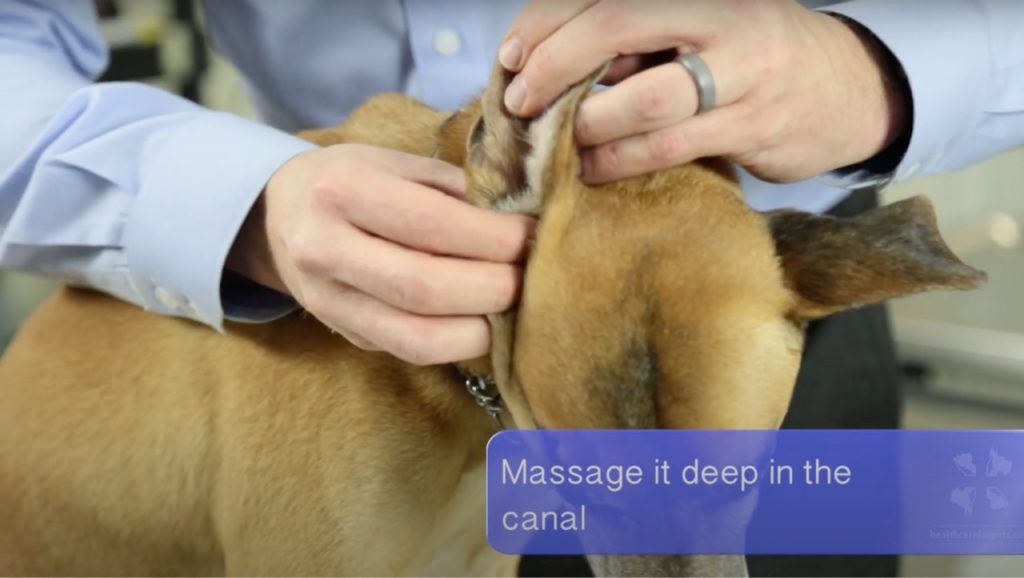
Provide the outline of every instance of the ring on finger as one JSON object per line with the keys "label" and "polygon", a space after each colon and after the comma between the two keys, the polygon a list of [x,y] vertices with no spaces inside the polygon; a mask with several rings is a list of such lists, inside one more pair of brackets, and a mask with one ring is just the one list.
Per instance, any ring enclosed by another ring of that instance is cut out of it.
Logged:
{"label": "ring on finger", "polygon": [[703,114],[715,109],[717,98],[717,89],[713,74],[702,57],[693,53],[680,55],[676,60],[690,75],[696,85],[698,96],[698,109],[697,114]]}

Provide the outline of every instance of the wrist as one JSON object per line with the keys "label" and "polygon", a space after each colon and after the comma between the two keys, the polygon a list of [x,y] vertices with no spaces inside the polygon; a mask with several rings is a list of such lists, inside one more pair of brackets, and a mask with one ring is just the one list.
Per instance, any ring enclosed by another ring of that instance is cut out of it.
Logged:
{"label": "wrist", "polygon": [[861,139],[852,161],[846,164],[878,172],[894,170],[906,152],[912,128],[913,104],[909,83],[899,61],[883,42],[868,29],[856,21],[837,14],[823,14],[845,32],[844,50],[851,56],[855,73],[849,74],[849,95],[858,99],[860,114],[850,114],[851,121],[857,124],[852,130],[859,131]]}
{"label": "wrist", "polygon": [[237,236],[228,255],[225,268],[254,282],[279,292],[287,294],[288,290],[275,267],[266,227],[266,205],[265,200],[266,190],[252,207]]}

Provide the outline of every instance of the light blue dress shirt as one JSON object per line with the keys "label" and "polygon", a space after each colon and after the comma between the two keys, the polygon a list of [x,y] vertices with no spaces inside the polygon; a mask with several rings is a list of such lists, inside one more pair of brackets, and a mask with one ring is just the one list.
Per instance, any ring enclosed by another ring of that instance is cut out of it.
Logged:
{"label": "light blue dress shirt", "polygon": [[[380,92],[401,91],[442,109],[454,109],[477,93],[484,83],[503,34],[523,2],[464,0],[218,0],[204,3],[212,44],[239,67],[266,125],[207,110],[156,88],[134,83],[92,83],[107,63],[107,50],[98,30],[92,0],[1,0],[0,9],[0,266],[54,276],[104,291],[158,313],[190,318],[221,329],[225,316],[251,320],[267,319],[287,306],[247,307],[242,299],[222,299],[220,288],[225,258],[242,221],[274,169],[311,146],[287,134],[298,129],[338,124],[359,103]],[[858,0],[828,7],[862,23],[890,47],[905,69],[913,91],[915,115],[911,145],[895,175],[897,180],[955,169],[1024,143],[1024,2],[1013,0]],[[744,176],[750,204],[762,209],[791,206],[820,212],[841,199],[845,188],[861,185],[879,175],[854,175],[774,187]]]}

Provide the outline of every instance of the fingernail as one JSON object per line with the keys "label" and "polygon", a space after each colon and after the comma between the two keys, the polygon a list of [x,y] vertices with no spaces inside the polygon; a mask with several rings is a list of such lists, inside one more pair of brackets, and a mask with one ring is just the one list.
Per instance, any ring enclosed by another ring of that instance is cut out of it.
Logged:
{"label": "fingernail", "polygon": [[503,67],[510,71],[518,71],[522,55],[522,44],[518,38],[512,37],[503,43],[499,51],[498,58]]}
{"label": "fingernail", "polygon": [[521,75],[516,77],[507,88],[505,95],[505,106],[512,112],[518,112],[521,110],[526,98],[526,92],[527,86],[526,81]]}

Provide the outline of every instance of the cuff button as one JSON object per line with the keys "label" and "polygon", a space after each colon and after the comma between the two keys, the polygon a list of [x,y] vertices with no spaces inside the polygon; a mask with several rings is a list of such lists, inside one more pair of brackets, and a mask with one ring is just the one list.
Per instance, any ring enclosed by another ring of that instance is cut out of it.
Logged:
{"label": "cuff button", "polygon": [[169,310],[178,311],[182,305],[181,301],[165,288],[157,287],[154,291],[154,295],[158,302],[160,303]]}

